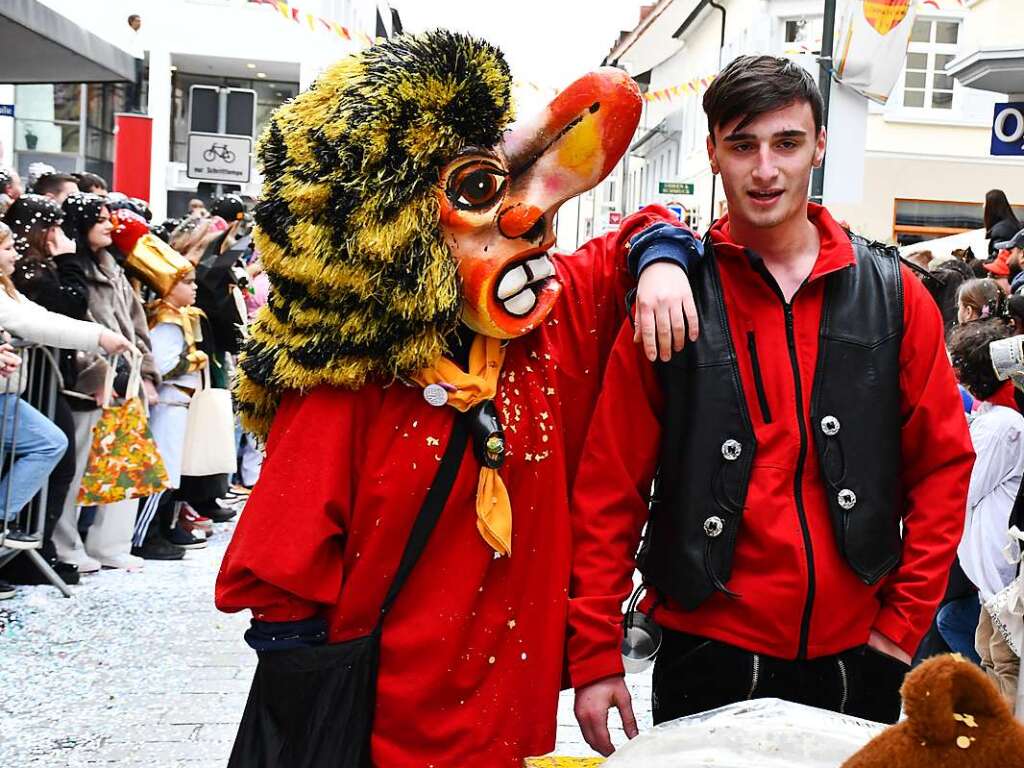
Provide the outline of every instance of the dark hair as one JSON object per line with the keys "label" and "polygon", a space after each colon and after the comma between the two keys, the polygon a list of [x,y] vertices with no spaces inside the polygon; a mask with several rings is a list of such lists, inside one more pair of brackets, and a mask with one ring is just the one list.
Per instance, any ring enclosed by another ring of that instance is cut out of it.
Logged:
{"label": "dark hair", "polygon": [[108,210],[106,198],[95,194],[78,192],[68,196],[63,205],[64,220],[61,226],[68,237],[76,241],[78,254],[93,256],[88,243],[88,233],[97,222],[104,208]]}
{"label": "dark hair", "polygon": [[1000,221],[1007,220],[1011,222],[1016,230],[1021,230],[1021,224],[1017,217],[1004,192],[998,189],[993,189],[986,194],[983,217],[984,226],[987,232]]}
{"label": "dark hair", "polygon": [[60,225],[63,218],[63,213],[59,205],[49,197],[33,194],[24,194],[12,203],[4,217],[4,221],[11,229],[14,237],[16,250],[23,256],[28,255],[44,261],[49,255],[46,243],[48,231],[54,226]]}
{"label": "dark hair", "polygon": [[11,171],[0,168],[0,193],[4,193],[13,182],[13,175]]}
{"label": "dark hair", "polygon": [[801,102],[809,103],[812,111],[816,133],[820,133],[823,123],[823,101],[817,85],[809,73],[797,63],[785,58],[762,55],[758,56],[742,56],[735,59],[715,78],[703,98],[703,108],[708,118],[708,128],[713,141],[715,129],[742,117],[737,129],[744,128],[761,115]]}
{"label": "dark hair", "polygon": [[50,173],[42,176],[36,181],[31,192],[41,195],[56,194],[62,185],[69,182],[77,185],[77,180],[72,176],[68,174],[56,173]]}
{"label": "dark hair", "polygon": [[981,400],[988,400],[1004,385],[995,375],[988,344],[1013,335],[1013,329],[1003,320],[998,318],[958,326],[951,332],[948,343],[950,357],[958,379],[962,385],[968,389],[973,396]]}
{"label": "dark hair", "polygon": [[78,187],[81,192],[91,192],[98,187],[107,190],[108,186],[106,180],[99,175],[88,172],[76,174]]}
{"label": "dark hair", "polygon": [[994,280],[987,278],[975,278],[964,283],[960,286],[957,296],[957,301],[975,310],[981,320],[997,317],[1002,314],[1005,293],[1000,285]]}
{"label": "dark hair", "polygon": [[128,16],[127,22],[130,24],[133,20],[138,19],[141,23],[141,16],[138,14],[132,14]]}

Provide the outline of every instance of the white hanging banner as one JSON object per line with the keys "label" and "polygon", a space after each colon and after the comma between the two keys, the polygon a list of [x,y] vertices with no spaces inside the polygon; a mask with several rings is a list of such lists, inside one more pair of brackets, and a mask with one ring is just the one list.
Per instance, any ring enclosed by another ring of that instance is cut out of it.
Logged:
{"label": "white hanging banner", "polygon": [[917,12],[915,0],[843,0],[835,37],[834,75],[838,81],[877,103],[885,104],[902,71],[914,21]]}

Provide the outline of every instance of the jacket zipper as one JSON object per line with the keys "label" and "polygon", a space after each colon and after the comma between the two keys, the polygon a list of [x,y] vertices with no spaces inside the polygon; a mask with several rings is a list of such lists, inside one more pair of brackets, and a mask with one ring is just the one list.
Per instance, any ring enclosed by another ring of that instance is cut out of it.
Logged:
{"label": "jacket zipper", "polygon": [[845,710],[848,700],[848,681],[846,665],[842,658],[837,658],[837,664],[840,676],[841,686],[841,699],[839,709],[840,714],[845,714]]}
{"label": "jacket zipper", "polygon": [[766,424],[772,422],[771,414],[764,386],[757,348],[755,334],[752,330],[748,334],[748,348],[751,360],[756,391],[763,420]]}
{"label": "jacket zipper", "polygon": [[752,657],[752,667],[751,686],[746,700],[752,700],[755,693],[759,682],[760,666],[760,655],[755,653]]}
{"label": "jacket zipper", "polygon": [[798,659],[806,659],[810,624],[816,585],[812,542],[803,501],[802,480],[807,451],[807,433],[803,410],[803,399],[801,381],[796,349],[792,303],[783,301],[788,349],[795,386],[796,413],[799,427],[800,441],[799,455],[794,476],[794,497],[801,528],[806,555],[808,572],[808,585],[807,596],[802,618],[798,652]]}

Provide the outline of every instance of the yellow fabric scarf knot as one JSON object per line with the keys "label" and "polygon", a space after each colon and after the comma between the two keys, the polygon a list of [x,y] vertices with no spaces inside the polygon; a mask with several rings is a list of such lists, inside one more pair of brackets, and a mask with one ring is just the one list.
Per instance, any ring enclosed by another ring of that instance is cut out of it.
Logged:
{"label": "yellow fabric scarf knot", "polygon": [[[464,413],[481,402],[495,398],[505,351],[500,339],[477,335],[470,349],[468,371],[463,371],[455,362],[441,357],[431,368],[423,369],[412,378],[423,388],[434,384],[444,386],[448,394],[447,404]],[[512,515],[509,495],[498,470],[481,466],[476,499],[477,528],[485,542],[500,556],[510,556]]]}

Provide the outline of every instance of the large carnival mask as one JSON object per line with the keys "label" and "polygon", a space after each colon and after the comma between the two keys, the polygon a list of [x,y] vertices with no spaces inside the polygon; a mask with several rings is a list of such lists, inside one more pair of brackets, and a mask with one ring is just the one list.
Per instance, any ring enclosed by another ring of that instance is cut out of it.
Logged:
{"label": "large carnival mask", "polygon": [[463,322],[478,333],[499,338],[518,338],[539,325],[551,310],[562,288],[547,252],[555,242],[553,220],[561,203],[597,185],[613,168],[627,148],[638,124],[641,108],[639,90],[631,78],[619,69],[603,68],[577,80],[562,92],[536,117],[513,125],[496,148],[468,148],[444,167],[440,180],[441,230],[454,255],[458,258],[463,292]]}

